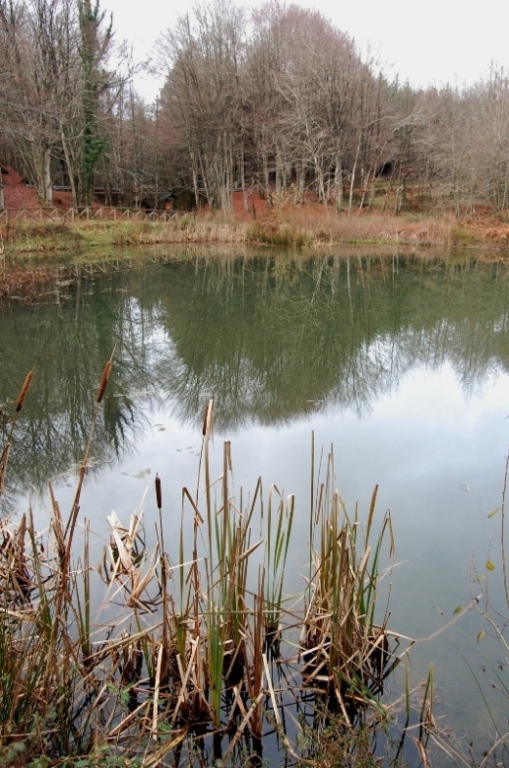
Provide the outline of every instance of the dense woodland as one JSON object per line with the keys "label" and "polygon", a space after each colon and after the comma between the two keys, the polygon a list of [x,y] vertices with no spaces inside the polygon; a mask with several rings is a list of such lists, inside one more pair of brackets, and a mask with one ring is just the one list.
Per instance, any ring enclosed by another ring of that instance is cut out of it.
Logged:
{"label": "dense woodland", "polygon": [[76,207],[88,205],[99,189],[107,203],[140,206],[148,202],[158,207],[171,191],[188,190],[190,201],[230,210],[234,191],[255,192],[277,206],[283,201],[302,202],[308,194],[337,210],[371,205],[375,198],[396,212],[409,203],[433,206],[446,203],[465,213],[482,203],[501,215],[509,210],[509,75],[495,66],[473,87],[417,90],[397,79],[389,79],[376,61],[362,57],[351,39],[319,13],[271,0],[262,8],[248,14],[239,1],[221,0],[199,3],[156,40],[151,66],[164,76],[164,85],[156,102],[148,105],[132,86],[133,63],[126,44],[120,46],[115,34],[115,20],[108,16],[98,0],[0,0],[0,161],[21,171],[46,205],[51,205],[55,186],[70,187]]}

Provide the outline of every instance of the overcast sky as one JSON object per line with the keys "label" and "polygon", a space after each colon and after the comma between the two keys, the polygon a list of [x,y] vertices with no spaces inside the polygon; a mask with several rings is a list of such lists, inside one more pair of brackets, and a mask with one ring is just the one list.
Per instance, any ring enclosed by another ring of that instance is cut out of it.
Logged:
{"label": "overcast sky", "polygon": [[[387,71],[416,86],[449,82],[460,85],[477,81],[488,72],[492,61],[509,69],[509,3],[505,0],[476,0],[426,0],[421,3],[409,0],[314,0],[294,0],[298,6],[318,10],[338,27],[355,39],[362,52],[369,42],[373,54],[386,64]],[[191,9],[194,0],[152,0],[142,3],[131,0],[102,0],[101,8],[113,12],[118,39],[125,38],[133,46],[135,56],[141,58],[147,55],[161,32],[172,26],[177,16]],[[157,95],[159,84],[155,81],[137,81],[137,88],[142,91],[149,102]],[[260,4],[257,0],[244,5]]]}

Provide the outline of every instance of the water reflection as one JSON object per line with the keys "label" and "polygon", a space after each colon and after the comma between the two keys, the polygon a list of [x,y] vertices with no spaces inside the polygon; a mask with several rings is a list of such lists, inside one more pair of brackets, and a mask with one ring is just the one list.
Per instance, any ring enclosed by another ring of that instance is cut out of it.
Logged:
{"label": "water reflection", "polygon": [[[383,258],[274,256],[268,253],[246,257],[175,258],[172,262],[97,279],[83,279],[68,296],[33,309],[21,309],[0,315],[0,406],[8,415],[27,372],[37,359],[35,378],[17,427],[8,475],[11,493],[19,495],[21,509],[30,487],[42,492],[49,477],[68,472],[82,457],[101,370],[116,344],[115,364],[97,429],[93,452],[95,483],[86,482],[82,510],[97,531],[103,532],[105,516],[115,508],[124,522],[142,497],[141,485],[152,486],[156,470],[162,478],[169,523],[181,517],[181,486],[195,487],[203,407],[211,392],[216,396],[217,433],[233,439],[236,488],[254,489],[258,475],[296,496],[295,548],[290,551],[287,569],[292,593],[302,589],[302,563],[307,561],[310,431],[316,430],[317,447],[335,445],[338,486],[350,510],[357,499],[366,511],[374,484],[380,485],[378,510],[392,509],[399,567],[390,588],[392,627],[412,637],[426,637],[472,595],[472,562],[480,573],[488,556],[497,563],[498,521],[488,515],[500,504],[507,430],[509,267],[466,260],[460,263],[399,257]],[[430,660],[436,663],[437,684],[453,704],[459,726],[483,734],[479,703],[459,654],[445,634],[431,650],[421,644],[412,656],[413,671],[425,677]],[[56,489],[62,511],[72,506],[72,479]],[[461,623],[474,647],[481,625],[474,615]],[[153,531],[153,502],[147,498],[147,531]],[[479,659],[470,662],[479,675]],[[463,650],[462,636],[453,640]],[[506,713],[505,699],[497,712]]]}
{"label": "water reflection", "polygon": [[492,373],[509,369],[509,271],[504,265],[465,261],[457,264],[397,256],[388,258],[265,256],[181,259],[95,280],[81,280],[66,301],[6,313],[1,317],[0,352],[3,373],[0,385],[0,405],[6,414],[27,372],[37,359],[34,385],[20,421],[10,468],[11,493],[31,487],[42,488],[50,476],[66,472],[82,455],[101,369],[116,345],[116,361],[94,447],[95,462],[123,461],[142,439],[147,427],[147,405],[163,409],[181,423],[197,429],[205,401],[214,392],[218,405],[218,430],[230,432],[253,425],[286,424],[326,413],[332,406],[366,415],[380,395],[396,390],[404,374],[418,366],[436,369],[448,361],[465,391],[474,392]]}
{"label": "water reflection", "polygon": [[355,409],[360,414],[369,410],[375,398],[397,386],[403,373],[418,364],[436,368],[449,358],[466,388],[481,382],[494,366],[506,369],[509,349],[505,332],[508,311],[507,272],[496,267],[473,264],[449,267],[442,263],[425,263],[395,258],[389,261],[348,259],[278,260],[266,258],[219,263],[213,260],[194,273],[194,265],[172,270],[172,279],[164,283],[161,320],[172,342],[172,354],[159,362],[158,371],[165,390],[176,392],[180,418],[192,421],[204,400],[212,390],[221,402],[222,427],[230,429],[253,421],[266,424],[295,420],[332,404]]}

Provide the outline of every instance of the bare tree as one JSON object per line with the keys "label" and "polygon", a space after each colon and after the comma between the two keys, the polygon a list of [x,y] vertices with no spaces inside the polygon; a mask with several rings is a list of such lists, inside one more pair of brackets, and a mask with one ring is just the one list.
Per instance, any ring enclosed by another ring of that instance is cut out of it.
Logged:
{"label": "bare tree", "polygon": [[231,208],[231,191],[240,181],[243,158],[241,78],[244,39],[244,15],[241,9],[224,0],[214,0],[211,4],[195,5],[192,15],[181,16],[174,29],[165,33],[160,42],[161,55],[168,65],[168,78],[161,95],[161,106],[168,124],[178,135],[187,148],[191,164],[194,190],[197,197],[199,188],[203,188],[208,201],[212,207]]}
{"label": "bare tree", "polygon": [[110,83],[103,66],[111,40],[111,24],[103,33],[102,26],[104,15],[100,10],[98,0],[93,4],[88,0],[0,0],[0,43],[2,54],[0,65],[0,109],[4,123],[4,130],[22,163],[25,175],[34,183],[41,198],[47,205],[51,205],[54,176],[63,173],[72,188],[74,199],[79,204],[90,201],[94,177],[94,170],[104,146],[104,140],[99,131],[100,99]]}
{"label": "bare tree", "polygon": [[[368,167],[374,167],[384,140],[382,127],[387,117],[385,111],[385,80],[373,76],[369,65],[363,63],[352,40],[319,13],[302,9],[294,5],[287,7],[274,2],[263,7],[255,17],[256,33],[248,49],[247,66],[255,85],[252,102],[257,108],[252,110],[259,128],[254,130],[255,142],[261,138],[259,156],[263,158],[265,184],[272,173],[277,191],[292,184],[296,200],[302,200],[305,187],[312,187],[324,205],[334,199],[339,211],[342,204],[344,178],[349,174],[353,186],[357,167],[361,168],[361,179],[369,175]],[[270,126],[269,141],[265,127]]]}
{"label": "bare tree", "polygon": [[52,203],[52,162],[57,148],[60,144],[63,126],[68,126],[69,118],[76,108],[75,93],[76,60],[75,17],[71,0],[33,0],[29,3],[0,0],[0,45],[3,52],[1,74],[3,87],[0,92],[0,106],[5,122],[5,132],[21,158],[27,177],[33,180],[41,198],[47,205]]}

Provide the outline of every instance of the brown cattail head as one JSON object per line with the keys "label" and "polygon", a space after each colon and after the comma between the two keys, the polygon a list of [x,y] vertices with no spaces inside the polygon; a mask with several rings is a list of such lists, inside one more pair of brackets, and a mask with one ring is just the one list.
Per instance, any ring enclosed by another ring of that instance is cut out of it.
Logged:
{"label": "brown cattail head", "polygon": [[102,375],[98,391],[97,398],[97,404],[101,403],[111,373],[112,367],[112,360],[110,359],[105,365]]}
{"label": "brown cattail head", "polygon": [[202,428],[202,434],[205,438],[206,436],[211,437],[213,427],[214,411],[214,395],[212,395],[209,400],[207,404],[204,412]]}
{"label": "brown cattail head", "polygon": [[156,472],[155,482],[156,500],[157,506],[159,511],[161,511],[162,507],[162,495],[161,480]]}
{"label": "brown cattail head", "polygon": [[33,368],[27,375],[23,384],[22,388],[20,392],[16,406],[16,412],[20,411],[22,407],[27,394],[31,384],[33,377]]}
{"label": "brown cattail head", "polygon": [[202,434],[205,438],[206,435],[207,429],[208,414],[209,408],[209,403],[207,403],[207,404],[204,411],[202,427]]}

